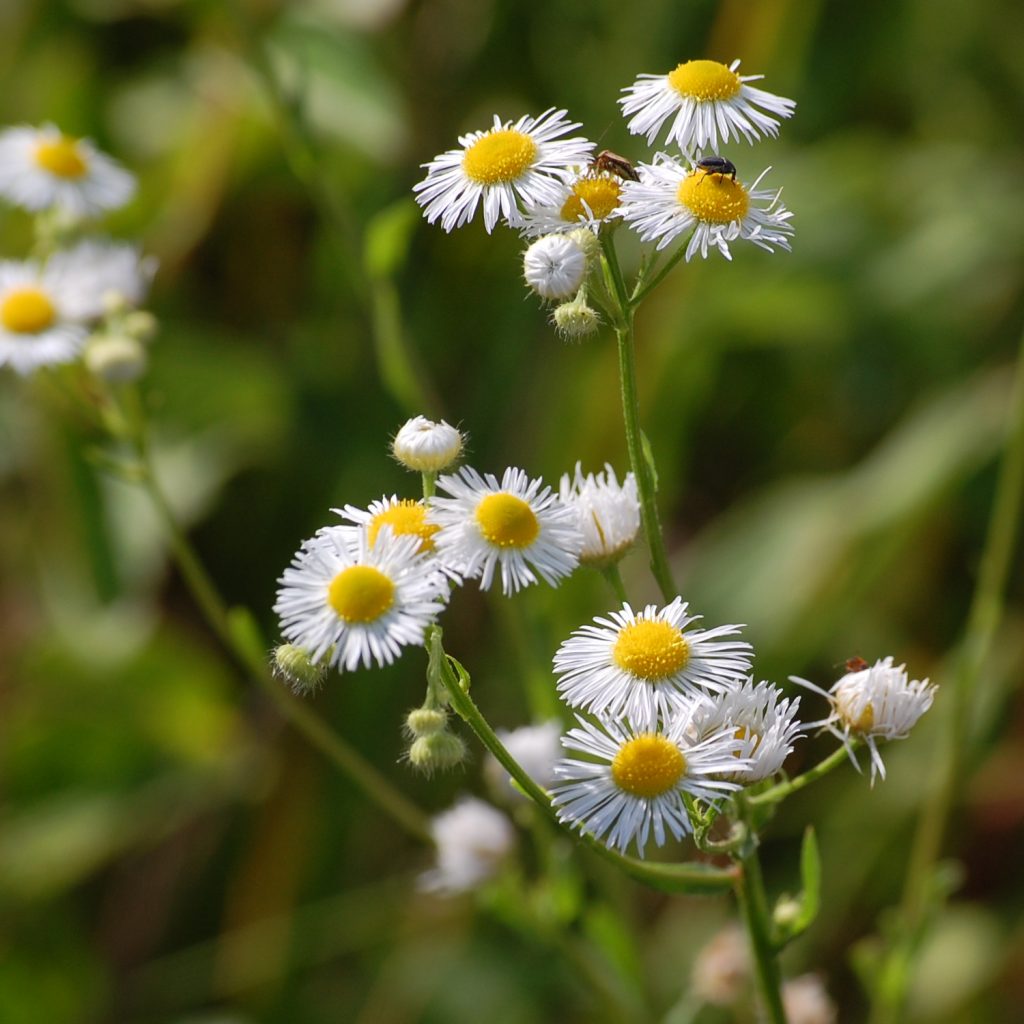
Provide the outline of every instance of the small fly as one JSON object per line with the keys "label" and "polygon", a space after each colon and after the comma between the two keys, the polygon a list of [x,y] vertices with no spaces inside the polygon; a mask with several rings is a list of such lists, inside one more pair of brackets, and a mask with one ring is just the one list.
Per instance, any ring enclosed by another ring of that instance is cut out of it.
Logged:
{"label": "small fly", "polygon": [[624,180],[639,181],[639,177],[632,163],[624,157],[606,149],[598,153],[593,159],[591,165],[593,169],[602,172],[611,173]]}

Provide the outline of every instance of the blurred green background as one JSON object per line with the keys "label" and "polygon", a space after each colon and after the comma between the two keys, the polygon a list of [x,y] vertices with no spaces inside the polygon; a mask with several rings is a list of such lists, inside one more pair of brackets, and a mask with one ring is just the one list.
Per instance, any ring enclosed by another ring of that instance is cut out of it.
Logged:
{"label": "blurred green background", "polygon": [[[725,149],[748,181],[770,163],[798,228],[792,256],[736,246],[734,259],[678,268],[638,318],[643,417],[659,463],[662,510],[686,598],[712,622],[748,622],[760,679],[799,674],[829,685],[846,657],[895,655],[914,675],[944,681],[968,606],[986,528],[1024,304],[1023,6],[997,0],[766,0],[513,3],[494,0],[182,0],[7,0],[0,8],[0,122],[56,123],[93,139],[140,175],[140,196],[107,225],[160,258],[152,306],[162,323],[146,385],[164,484],[229,602],[250,606],[274,644],[274,582],[300,541],[330,520],[329,507],[418,489],[386,455],[389,436],[413,412],[439,413],[470,432],[472,465],[494,472],[511,463],[552,480],[575,463],[626,469],[611,337],[563,346],[521,284],[517,236],[474,225],[450,236],[423,223],[409,197],[421,164],[490,120],[564,105],[600,145],[641,160],[649,150],[626,132],[614,100],[639,72],[662,72],[693,56],[733,60],[800,105],[778,141]],[[732,913],[729,899],[668,899],[609,877],[584,854],[587,884],[612,895],[584,902],[572,924],[576,953],[523,927],[505,898],[438,900],[414,888],[430,858],[301,741],[228,661],[190,603],[143,497],[95,472],[87,456],[96,439],[43,385],[6,374],[0,381],[0,1021],[210,1024],[590,1021],[619,1019],[588,978],[595,970],[651,1021],[676,1000],[698,948]],[[1013,572],[1009,609],[982,684],[966,796],[952,833],[964,880],[927,946],[913,990],[912,1020],[1017,1022],[1024,993],[1022,709],[1017,695],[1024,645],[1020,575]],[[915,811],[935,778],[942,697],[911,740],[886,751],[890,780],[875,787],[846,769],[789,802],[769,829],[764,853],[771,893],[796,886],[796,850],[806,821],[818,825],[825,866],[824,909],[815,927],[784,956],[786,973],[820,969],[846,1021],[865,1014],[849,952],[898,898]],[[610,606],[601,578],[580,573],[558,591],[534,589],[508,605],[466,587],[444,619],[448,646],[473,672],[476,698],[497,726],[529,721],[528,680],[546,684],[550,655],[571,629]],[[426,782],[401,763],[403,713],[421,701],[424,657],[412,650],[392,669],[330,679],[313,705],[421,806],[438,812],[464,789],[482,792],[479,749],[465,770]],[[3,257],[25,255],[29,219],[5,209],[0,218]],[[632,593],[654,600],[642,553],[624,565]],[[819,739],[803,744],[797,766],[831,749]],[[406,346],[423,372],[405,375],[395,347]]]}

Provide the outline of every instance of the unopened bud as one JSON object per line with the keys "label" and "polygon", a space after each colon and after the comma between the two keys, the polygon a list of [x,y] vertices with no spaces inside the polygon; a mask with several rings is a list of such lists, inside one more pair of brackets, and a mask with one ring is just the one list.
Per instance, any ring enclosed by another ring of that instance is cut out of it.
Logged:
{"label": "unopened bud", "polygon": [[535,293],[546,299],[564,299],[576,293],[586,277],[588,266],[586,254],[579,244],[567,235],[553,234],[537,239],[525,251],[523,259],[524,276],[527,284]]}
{"label": "unopened bud", "polygon": [[773,910],[773,922],[781,929],[786,929],[795,923],[801,912],[802,908],[799,901],[789,896],[783,896],[777,902]]}
{"label": "unopened bud", "polygon": [[586,228],[579,228],[567,233],[567,237],[574,241],[583,252],[587,259],[588,263],[592,263],[597,257],[600,251],[600,243],[596,234],[592,231]]}
{"label": "unopened bud", "polygon": [[405,423],[398,432],[392,444],[392,451],[395,458],[406,467],[417,472],[436,472],[446,469],[460,457],[464,444],[464,438],[460,431],[443,421],[436,423],[422,416],[416,416]]}
{"label": "unopened bud", "polygon": [[414,740],[408,751],[408,758],[413,767],[429,776],[435,771],[443,771],[457,766],[465,760],[467,751],[465,742],[457,735],[446,731],[426,736],[422,736]]}
{"label": "unopened bud", "polygon": [[109,316],[116,315],[123,313],[129,309],[129,302],[127,296],[121,291],[115,288],[111,288],[104,291],[101,296],[101,303],[105,314]]}
{"label": "unopened bud", "polygon": [[125,333],[141,341],[150,341],[155,336],[158,325],[157,319],[151,312],[144,310],[137,310],[126,313],[121,322],[121,327]]}
{"label": "unopened bud", "polygon": [[136,338],[120,334],[114,335],[100,334],[93,337],[85,350],[84,360],[88,368],[95,376],[112,383],[126,382],[138,379],[145,370],[147,360],[145,350]]}
{"label": "unopened bud", "polygon": [[273,668],[275,675],[285,681],[292,689],[301,694],[311,693],[319,687],[326,675],[326,667],[313,662],[305,650],[293,644],[286,644],[276,647],[273,656]]}
{"label": "unopened bud", "polygon": [[600,319],[596,311],[587,304],[584,298],[576,298],[570,302],[564,303],[555,308],[552,315],[552,321],[561,336],[567,341],[578,341],[596,332],[600,325]]}
{"label": "unopened bud", "polygon": [[447,716],[444,711],[420,707],[408,713],[406,720],[406,728],[410,735],[416,738],[420,738],[434,735],[445,730],[447,723]]}

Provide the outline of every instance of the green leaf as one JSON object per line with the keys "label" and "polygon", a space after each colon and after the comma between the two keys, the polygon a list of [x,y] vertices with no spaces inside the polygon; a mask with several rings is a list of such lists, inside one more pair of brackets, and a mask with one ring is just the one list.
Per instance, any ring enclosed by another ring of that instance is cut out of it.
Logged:
{"label": "green leaf", "polygon": [[796,902],[784,896],[776,906],[775,923],[778,930],[777,943],[780,948],[807,930],[816,918],[820,907],[821,885],[821,861],[813,825],[805,829],[801,849],[800,864],[802,891]]}
{"label": "green leaf", "polygon": [[659,490],[659,478],[651,444],[646,434],[641,429],[641,442],[644,459],[648,466],[655,491]]}

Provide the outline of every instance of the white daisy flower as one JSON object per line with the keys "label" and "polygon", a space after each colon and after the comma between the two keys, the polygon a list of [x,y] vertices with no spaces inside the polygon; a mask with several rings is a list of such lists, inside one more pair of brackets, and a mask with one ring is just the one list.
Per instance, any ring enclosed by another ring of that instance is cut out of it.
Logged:
{"label": "white daisy flower", "polygon": [[646,241],[658,240],[657,249],[662,250],[683,232],[692,232],[684,255],[688,262],[697,251],[706,259],[709,247],[716,247],[727,259],[731,259],[729,243],[742,238],[772,253],[775,246],[788,250],[793,229],[789,221],[792,215],[779,200],[781,189],[775,191],[758,188],[770,168],[763,171],[750,187],[726,174],[716,173],[695,166],[685,166],[666,154],[658,153],[652,165],[638,164],[639,181],[625,181],[621,217]]}
{"label": "white daisy flower", "polygon": [[891,655],[868,667],[862,662],[838,680],[828,692],[799,677],[791,676],[791,681],[825,696],[831,704],[830,715],[821,721],[808,723],[808,727],[823,726],[843,742],[855,766],[860,770],[852,749],[852,738],[862,739],[869,748],[872,768],[871,779],[873,785],[876,774],[885,779],[885,767],[877,747],[877,739],[893,740],[905,738],[922,715],[931,707],[937,687],[926,680],[910,680],[904,665],[894,666]]}
{"label": "white daisy flower", "polygon": [[577,567],[583,542],[574,511],[564,506],[539,477],[531,481],[523,470],[508,467],[500,482],[492,474],[481,475],[472,468],[464,467],[458,473],[440,476],[437,488],[451,496],[432,498],[430,518],[442,528],[435,538],[440,559],[466,579],[479,577],[481,590],[490,589],[496,569],[500,568],[503,594],[508,595],[537,582],[538,575],[553,587]]}
{"label": "white daisy flower", "polygon": [[626,117],[632,116],[628,123],[630,133],[646,135],[649,144],[653,146],[665,120],[672,119],[665,142],[675,142],[685,153],[710,147],[714,151],[731,139],[743,137],[750,143],[763,136],[775,137],[778,133],[779,119],[791,117],[797,104],[793,101],[746,84],[764,77],[760,75],[742,76],[737,73],[740,61],[736,60],[730,65],[708,60],[694,60],[679,64],[671,73],[659,75],[641,74],[633,85],[623,90],[624,96],[618,100]]}
{"label": "white daisy flower", "polygon": [[306,651],[314,665],[323,661],[340,671],[392,663],[406,645],[422,645],[426,627],[436,619],[448,594],[448,582],[434,566],[433,559],[420,551],[421,539],[414,535],[395,537],[389,529],[382,529],[374,544],[364,530],[354,543],[345,528],[327,527],[305,543],[282,575],[274,609],[280,617],[282,633],[289,641]]}
{"label": "white daisy flower", "polygon": [[576,463],[574,477],[564,473],[560,481],[559,496],[563,503],[576,509],[584,539],[584,544],[580,557],[581,562],[601,567],[617,562],[634,543],[641,525],[641,516],[634,473],[628,473],[620,486],[612,467],[606,463],[604,473],[582,475],[580,463]]}
{"label": "white daisy flower", "polygon": [[522,229],[524,235],[531,237],[574,230],[582,227],[594,231],[616,216],[622,195],[622,180],[613,173],[587,167],[574,178],[561,184],[558,198],[552,203],[528,208],[525,213]]}
{"label": "white daisy flower", "polygon": [[586,276],[588,265],[586,253],[574,239],[567,235],[551,234],[536,240],[525,250],[523,258],[524,277],[528,287],[544,299],[563,299],[575,295]]}
{"label": "white daisy flower", "polygon": [[593,760],[563,759],[556,767],[556,776],[563,781],[553,786],[553,800],[562,822],[569,822],[623,853],[634,842],[641,857],[652,832],[657,846],[664,845],[667,831],[678,839],[693,831],[683,796],[711,802],[740,787],[721,777],[747,762],[738,758],[738,741],[727,731],[693,743],[689,737],[690,709],[682,708],[668,724],[653,725],[651,720],[607,719],[596,725],[578,717],[580,728],[571,730],[562,740],[564,746]]}
{"label": "white daisy flower", "polygon": [[[497,736],[516,762],[520,765],[535,783],[544,789],[549,789],[555,778],[554,770],[560,754],[561,723],[554,719],[537,725],[524,726],[510,731],[501,729],[497,730]],[[514,786],[506,771],[495,758],[489,756],[484,766],[486,777],[494,792],[504,799],[520,801],[525,799],[520,790]]]}
{"label": "white daisy flower", "polygon": [[432,819],[431,831],[436,847],[437,867],[421,876],[420,884],[423,889],[444,894],[453,894],[473,890],[495,876],[512,851],[515,843],[515,830],[507,817],[492,806],[476,798],[465,797],[450,809]]}
{"label": "white daisy flower", "polygon": [[0,195],[17,205],[31,211],[59,208],[77,217],[87,217],[124,206],[135,192],[135,178],[115,161],[101,152],[88,139],[78,139],[65,135],[51,124],[38,128],[20,126],[0,131]]}
{"label": "white daisy flower", "polygon": [[411,470],[418,472],[437,472],[450,466],[461,456],[466,439],[460,431],[443,420],[436,423],[419,414],[407,421],[397,433],[392,444],[392,452],[396,460]]}
{"label": "white daisy flower", "polygon": [[740,755],[750,760],[750,767],[731,775],[745,784],[768,778],[780,771],[786,758],[793,748],[793,742],[802,735],[796,715],[799,707],[799,698],[780,700],[782,690],[763,681],[755,686],[751,677],[739,686],[708,698],[700,703],[694,715],[693,726],[696,737],[730,729],[740,744]]}
{"label": "white daisy flower", "polygon": [[702,696],[703,690],[724,691],[735,687],[737,676],[746,675],[751,665],[752,646],[744,641],[718,639],[738,635],[740,625],[726,625],[705,629],[686,629],[701,616],[687,615],[688,604],[678,597],[661,610],[652,604],[637,615],[627,603],[608,618],[596,617],[593,625],[584,625],[560,646],[554,657],[554,671],[559,676],[558,691],[568,704],[596,714],[647,720],[659,714],[671,714],[680,708],[688,708],[694,698]]}
{"label": "white daisy flower", "polygon": [[838,1017],[837,1008],[828,995],[822,980],[817,974],[809,973],[787,981],[782,985],[781,994],[786,1019],[789,1024],[835,1024]]}
{"label": "white daisy flower", "polygon": [[89,334],[83,322],[89,310],[80,291],[76,288],[66,260],[55,257],[44,265],[33,262],[0,261],[0,365],[10,365],[18,374],[26,374],[40,367],[70,362],[76,358]]}
{"label": "white daisy flower", "polygon": [[155,257],[143,257],[138,247],[130,244],[93,240],[83,240],[70,248],[53,254],[49,262],[50,269],[63,274],[69,302],[73,303],[77,315],[84,319],[97,318],[112,309],[122,312],[140,305],[146,298],[157,267]]}
{"label": "white daisy flower", "polygon": [[348,504],[342,509],[334,508],[330,510],[355,525],[335,527],[347,534],[351,542],[355,541],[362,530],[366,530],[371,548],[375,543],[383,527],[389,527],[394,536],[414,535],[419,538],[419,553],[433,553],[436,549],[434,537],[441,527],[428,520],[428,506],[421,500],[400,499],[395,495],[371,502],[366,510]]}
{"label": "white daisy flower", "polygon": [[523,223],[520,203],[529,207],[551,205],[559,200],[561,182],[571,174],[571,168],[588,161],[595,144],[579,137],[564,139],[559,138],[580,125],[565,119],[566,111],[551,108],[538,117],[524,116],[514,123],[501,121],[496,114],[492,129],[474,132],[459,138],[460,148],[447,151],[425,165],[428,175],[412,189],[430,224],[439,219],[447,232],[471,220],[482,201],[485,227],[489,234],[501,216],[512,227]]}

